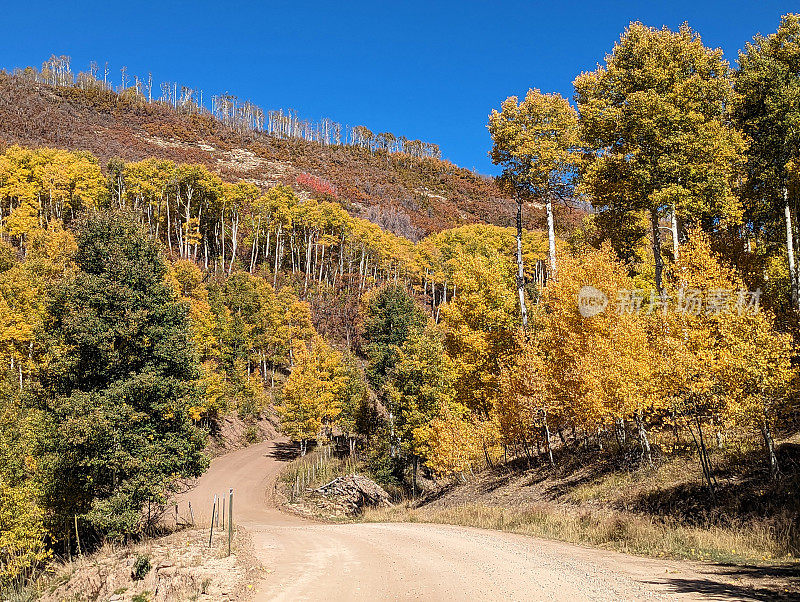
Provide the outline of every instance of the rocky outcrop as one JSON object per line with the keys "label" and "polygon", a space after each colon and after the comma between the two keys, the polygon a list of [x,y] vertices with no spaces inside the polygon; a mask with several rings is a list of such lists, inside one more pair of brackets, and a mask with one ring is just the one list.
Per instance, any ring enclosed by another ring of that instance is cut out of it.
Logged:
{"label": "rocky outcrop", "polygon": [[317,494],[327,500],[345,514],[354,515],[360,514],[365,507],[372,506],[391,506],[391,496],[379,485],[365,476],[355,474],[339,477],[313,491]]}

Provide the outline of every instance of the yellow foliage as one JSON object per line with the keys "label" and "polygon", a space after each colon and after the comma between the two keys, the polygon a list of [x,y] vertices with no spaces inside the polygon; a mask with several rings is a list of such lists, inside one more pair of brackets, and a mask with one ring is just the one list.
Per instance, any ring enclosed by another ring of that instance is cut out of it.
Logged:
{"label": "yellow foliage", "polygon": [[496,422],[469,417],[469,412],[457,406],[443,405],[440,416],[435,418],[427,425],[423,425],[417,429],[415,436],[421,443],[422,454],[426,459],[426,464],[436,473],[445,475],[463,473],[474,470],[485,464],[486,454],[494,454],[498,436]]}
{"label": "yellow foliage", "polygon": [[22,584],[40,564],[49,558],[51,553],[45,545],[47,534],[43,524],[44,512],[36,503],[34,493],[24,486],[11,487],[0,475],[0,585]]}
{"label": "yellow foliage", "polygon": [[293,439],[302,442],[320,436],[323,425],[331,425],[340,412],[340,392],[344,385],[342,358],[341,354],[330,347],[319,337],[314,337],[309,344],[297,340],[293,347],[294,364],[284,387],[282,402],[274,408],[281,420],[281,430]]}

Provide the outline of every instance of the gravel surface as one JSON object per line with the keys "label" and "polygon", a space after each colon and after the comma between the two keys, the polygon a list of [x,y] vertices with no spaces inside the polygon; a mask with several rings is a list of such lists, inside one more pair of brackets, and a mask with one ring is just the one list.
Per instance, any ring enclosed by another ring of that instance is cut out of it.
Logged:
{"label": "gravel surface", "polygon": [[275,481],[288,456],[286,441],[276,440],[248,447],[215,459],[196,487],[179,501],[183,504],[191,499],[196,520],[209,520],[212,496],[235,488],[235,524],[251,533],[255,555],[263,565],[263,578],[249,591],[253,600],[486,600],[748,600],[751,590],[738,584],[713,565],[646,559],[608,551],[513,534],[455,526],[423,524],[321,524],[279,511],[272,499]]}

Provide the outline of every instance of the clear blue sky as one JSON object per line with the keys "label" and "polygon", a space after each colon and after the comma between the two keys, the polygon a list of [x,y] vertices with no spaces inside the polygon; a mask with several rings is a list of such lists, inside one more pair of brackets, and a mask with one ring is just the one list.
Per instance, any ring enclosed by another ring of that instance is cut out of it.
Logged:
{"label": "clear blue sky", "polygon": [[124,64],[131,74],[146,75],[150,70],[157,81],[169,80],[203,89],[206,94],[228,91],[267,108],[294,108],[305,118],[329,117],[341,122],[439,143],[445,156],[458,164],[487,174],[496,172],[486,155],[491,144],[485,126],[488,113],[510,94],[522,95],[530,86],[571,96],[573,77],[599,63],[630,20],[640,20],[649,25],[676,27],[684,20],[701,33],[707,46],[722,47],[733,63],[738,49],[757,32],[770,33],[777,28],[780,14],[800,9],[797,2],[757,1],[590,2],[442,1],[350,2],[242,2],[234,0],[180,2],[160,1],[4,1],[0,28],[0,67],[10,69],[33,64],[39,66],[51,53],[71,55],[74,70],[85,69],[91,60],[111,62],[115,79]]}

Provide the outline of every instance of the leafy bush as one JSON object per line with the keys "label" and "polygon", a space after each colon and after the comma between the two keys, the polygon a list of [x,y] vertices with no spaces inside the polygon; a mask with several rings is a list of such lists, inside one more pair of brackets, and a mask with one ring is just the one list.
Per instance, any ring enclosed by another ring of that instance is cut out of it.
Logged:
{"label": "leafy bush", "polygon": [[43,524],[43,510],[35,503],[33,493],[23,486],[11,487],[0,476],[0,589],[9,586],[20,586],[50,554],[44,543],[47,534]]}
{"label": "leafy bush", "polygon": [[131,578],[135,581],[139,581],[145,578],[151,569],[151,564],[149,556],[141,554],[136,556],[131,573]]}
{"label": "leafy bush", "polygon": [[260,432],[257,426],[251,423],[245,430],[243,434],[243,439],[246,444],[254,444],[258,442],[261,436]]}

